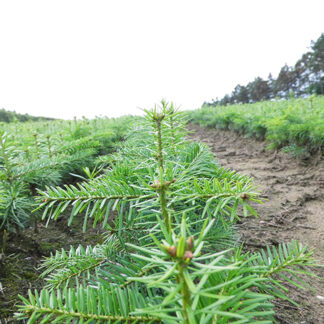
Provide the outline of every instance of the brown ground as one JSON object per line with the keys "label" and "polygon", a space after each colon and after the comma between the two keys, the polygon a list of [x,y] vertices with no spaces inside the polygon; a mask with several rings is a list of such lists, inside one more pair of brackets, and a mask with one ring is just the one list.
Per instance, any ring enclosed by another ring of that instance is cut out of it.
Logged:
{"label": "brown ground", "polygon": [[[315,249],[314,254],[319,263],[324,265],[324,161],[319,155],[307,161],[298,160],[291,157],[287,154],[270,152],[266,150],[266,143],[243,137],[228,131],[202,128],[197,125],[190,125],[189,129],[193,132],[190,137],[196,141],[205,142],[211,149],[222,166],[236,170],[243,174],[251,175],[262,192],[263,196],[267,199],[263,205],[256,206],[259,216],[258,220],[252,217],[243,220],[239,226],[243,241],[248,248],[253,250],[269,245],[296,240]],[[291,294],[300,305],[299,309],[293,305],[280,302],[277,307],[279,323],[324,324],[324,301],[316,296],[324,296],[324,268],[316,268],[315,272],[322,279],[306,279],[314,287],[314,291],[304,291],[293,289]]]}
{"label": "brown ground", "polygon": [[76,217],[71,227],[67,227],[67,219],[60,219],[58,222],[52,221],[47,228],[43,223],[39,223],[38,228],[39,233],[35,233],[33,227],[27,229],[23,231],[19,235],[12,233],[8,238],[5,253],[0,255],[0,324],[15,323],[22,323],[22,321],[17,321],[13,316],[14,312],[17,312],[17,305],[22,304],[17,294],[26,296],[29,289],[41,289],[44,284],[44,280],[40,276],[42,271],[38,269],[43,259],[56,251],[62,248],[69,250],[71,245],[76,247],[80,244],[85,245],[94,245],[101,242],[103,238],[101,228],[93,229],[90,221],[86,233],[82,232],[83,217]]}

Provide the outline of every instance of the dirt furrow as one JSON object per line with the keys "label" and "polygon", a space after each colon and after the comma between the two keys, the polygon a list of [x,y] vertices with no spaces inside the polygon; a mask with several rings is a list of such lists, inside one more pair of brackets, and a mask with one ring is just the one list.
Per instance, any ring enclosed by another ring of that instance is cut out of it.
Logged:
{"label": "dirt furrow", "polygon": [[[305,161],[295,159],[287,154],[270,152],[266,150],[266,143],[249,138],[245,138],[229,131],[202,128],[196,125],[189,125],[192,139],[206,143],[210,148],[222,166],[230,168],[253,177],[266,200],[263,205],[254,206],[259,214],[259,219],[251,218],[244,219],[239,226],[242,240],[248,248],[254,250],[270,244],[276,245],[280,243],[296,240],[315,249],[314,255],[320,264],[324,264],[324,161],[317,159]],[[278,318],[281,323],[320,324],[324,323],[324,293],[324,268],[319,268],[315,270],[319,278],[306,278],[307,282],[313,286],[314,290],[304,290],[291,289],[291,293],[301,306],[299,308],[285,303],[278,303]]]}

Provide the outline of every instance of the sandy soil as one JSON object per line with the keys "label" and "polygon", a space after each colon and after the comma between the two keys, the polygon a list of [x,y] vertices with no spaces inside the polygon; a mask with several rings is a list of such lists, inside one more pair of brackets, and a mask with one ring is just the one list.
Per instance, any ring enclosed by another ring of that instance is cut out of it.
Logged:
{"label": "sandy soil", "polygon": [[[324,162],[320,155],[306,161],[294,159],[287,154],[266,151],[266,142],[258,141],[238,135],[232,132],[214,129],[204,129],[195,124],[188,127],[193,133],[189,136],[196,141],[206,142],[222,166],[236,170],[243,174],[251,175],[262,192],[262,196],[267,199],[263,205],[255,206],[259,216],[258,220],[252,217],[243,220],[239,226],[242,239],[248,249],[255,250],[270,244],[276,245],[280,243],[295,240],[307,245],[312,249],[315,248],[314,255],[320,264],[324,264]],[[299,308],[279,301],[277,307],[279,323],[324,324],[324,300],[317,296],[324,296],[324,268],[316,268],[315,272],[320,278],[306,279],[315,289],[305,291],[293,289],[292,294],[295,299],[300,304]]]}

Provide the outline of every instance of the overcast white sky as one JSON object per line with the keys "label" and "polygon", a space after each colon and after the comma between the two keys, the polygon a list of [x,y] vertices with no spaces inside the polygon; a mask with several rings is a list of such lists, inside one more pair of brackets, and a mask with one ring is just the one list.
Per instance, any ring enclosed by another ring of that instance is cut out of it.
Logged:
{"label": "overcast white sky", "polygon": [[270,72],[276,77],[280,69],[286,63],[292,66],[309,47],[311,40],[316,40],[324,30],[324,0],[291,1],[287,0],[275,1],[230,0],[224,1],[156,0],[90,0],[86,1],[80,0],[0,0],[0,107],[19,112],[61,118],[102,115],[115,116],[140,113],[138,107],[149,108],[164,98],[185,109],[198,108],[202,103],[231,92],[238,83],[245,84],[259,76],[266,78]]}

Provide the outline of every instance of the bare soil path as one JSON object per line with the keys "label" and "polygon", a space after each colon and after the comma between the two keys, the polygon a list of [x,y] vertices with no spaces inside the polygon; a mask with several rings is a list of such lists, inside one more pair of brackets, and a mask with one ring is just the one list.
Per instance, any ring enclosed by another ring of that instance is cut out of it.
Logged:
{"label": "bare soil path", "polygon": [[[296,240],[315,249],[314,255],[320,264],[324,264],[324,160],[319,157],[315,157],[307,161],[298,160],[284,153],[274,153],[266,150],[266,143],[243,137],[228,131],[202,128],[197,125],[190,125],[188,129],[192,131],[190,137],[196,141],[205,142],[210,148],[223,167],[230,168],[253,177],[266,200],[263,205],[255,206],[259,216],[258,220],[252,217],[243,220],[239,227],[242,240],[249,249],[253,250],[258,249],[270,244],[275,245],[284,242]],[[305,279],[314,287],[314,291],[292,289],[291,293],[300,305],[298,308],[290,304],[280,302],[277,306],[279,323],[324,324],[324,296],[324,269],[318,267],[315,271],[319,278]]]}

